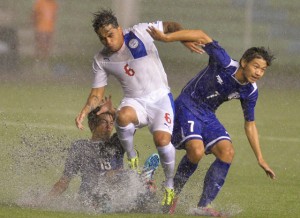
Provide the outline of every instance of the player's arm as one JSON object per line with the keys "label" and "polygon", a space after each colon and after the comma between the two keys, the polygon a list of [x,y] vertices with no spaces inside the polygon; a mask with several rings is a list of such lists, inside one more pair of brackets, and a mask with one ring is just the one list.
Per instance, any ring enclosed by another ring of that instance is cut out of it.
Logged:
{"label": "player's arm", "polygon": [[82,122],[87,115],[87,114],[93,110],[98,106],[101,104],[105,89],[105,87],[101,87],[97,88],[92,88],[89,96],[85,105],[77,117],[76,116],[75,122],[77,127],[82,130],[83,128]]}
{"label": "player's arm", "polygon": [[174,32],[169,33],[165,33],[160,31],[154,27],[153,26],[149,26],[148,30],[147,30],[150,35],[156,40],[165,42],[184,41],[189,41],[196,42],[200,43],[204,45],[213,41],[204,31],[200,30],[182,30]]}
{"label": "player's arm", "polygon": [[61,195],[68,187],[71,179],[66,176],[63,175],[59,180],[59,181],[56,182],[51,190],[48,195],[48,198],[51,199],[55,197],[57,197]]}
{"label": "player's arm", "polygon": [[202,46],[208,43],[213,41],[206,33],[201,30],[180,30],[172,32],[168,32],[166,31],[162,32],[150,25],[147,31],[152,37],[154,39],[159,41],[168,42],[180,41],[184,43],[186,47],[188,47],[191,51],[196,52],[201,54],[204,52],[202,48],[198,46]]}
{"label": "player's arm", "polygon": [[246,135],[253,151],[258,161],[259,165],[263,168],[267,175],[268,176],[272,179],[275,179],[275,174],[263,158],[259,142],[258,133],[258,132],[255,121],[245,121],[245,122],[244,126]]}
{"label": "player's arm", "polygon": [[165,31],[162,31],[166,34],[174,32],[181,30],[183,30],[183,28],[180,23],[174,22],[164,21],[163,24],[163,30]]}

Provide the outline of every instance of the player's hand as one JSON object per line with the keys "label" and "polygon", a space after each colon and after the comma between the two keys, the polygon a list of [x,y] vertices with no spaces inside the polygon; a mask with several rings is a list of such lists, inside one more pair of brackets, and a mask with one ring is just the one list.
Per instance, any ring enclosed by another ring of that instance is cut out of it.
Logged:
{"label": "player's hand", "polygon": [[262,159],[262,160],[259,161],[259,165],[263,168],[269,178],[270,177],[271,179],[275,179],[276,177],[275,173],[273,171],[266,162]]}
{"label": "player's hand", "polygon": [[152,26],[149,26],[147,30],[146,30],[154,40],[161,41],[166,41],[166,34],[164,33]]}
{"label": "player's hand", "polygon": [[187,42],[181,42],[192,52],[194,52],[200,54],[206,53],[205,52],[203,48],[205,46],[199,42],[191,42],[185,41]]}
{"label": "player's hand", "polygon": [[115,110],[112,103],[111,99],[111,95],[110,94],[108,98],[106,95],[104,99],[102,99],[101,104],[101,108],[97,113],[97,115],[100,115],[102,113],[109,112],[113,114],[115,113]]}
{"label": "player's hand", "polygon": [[82,123],[85,117],[86,116],[84,112],[81,112],[75,119],[75,123],[78,129],[83,130],[84,129],[84,125],[83,127]]}

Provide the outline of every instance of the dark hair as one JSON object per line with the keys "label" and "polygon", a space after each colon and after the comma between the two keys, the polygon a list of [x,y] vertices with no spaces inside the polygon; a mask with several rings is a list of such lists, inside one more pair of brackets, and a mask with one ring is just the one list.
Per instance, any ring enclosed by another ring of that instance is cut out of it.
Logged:
{"label": "dark hair", "polygon": [[242,59],[249,63],[251,61],[256,58],[263,59],[266,61],[267,65],[267,66],[271,66],[272,62],[275,58],[274,55],[271,54],[270,50],[263,47],[252,47],[245,51],[241,59],[242,61]]}
{"label": "dark hair", "polygon": [[110,24],[115,28],[119,27],[119,25],[116,17],[111,9],[105,10],[106,9],[101,9],[103,10],[93,13],[94,17],[93,21],[92,22],[94,30],[97,33],[99,29],[99,28],[110,25]]}
{"label": "dark hair", "polygon": [[101,106],[98,106],[98,107],[91,111],[88,115],[88,122],[90,130],[92,131],[98,126],[100,119],[101,121],[100,117],[101,115],[105,115],[106,114],[112,116],[113,120],[115,118],[113,113],[108,112],[102,113],[99,115],[97,115],[97,113],[101,108]]}

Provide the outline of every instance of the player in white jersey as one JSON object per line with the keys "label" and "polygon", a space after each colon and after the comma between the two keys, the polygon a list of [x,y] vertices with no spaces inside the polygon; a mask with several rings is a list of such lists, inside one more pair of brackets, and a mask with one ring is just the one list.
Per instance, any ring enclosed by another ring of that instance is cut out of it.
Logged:
{"label": "player in white jersey", "polygon": [[[165,34],[154,27],[149,27],[148,33],[157,40],[168,42],[181,40],[188,41],[196,41],[203,45],[203,48],[209,56],[209,61],[208,65],[186,84],[182,91],[175,101],[175,113],[174,129],[172,137],[172,142],[177,149],[186,149],[186,154],[179,163],[174,180],[174,187],[176,194],[179,194],[185,184],[197,168],[198,163],[205,154],[214,154],[216,160],[212,163],[205,176],[202,194],[197,207],[192,211],[192,215],[217,216],[223,215],[209,206],[216,197],[224,183],[232,161],[234,156],[234,149],[229,134],[217,118],[215,112],[220,105],[225,102],[234,99],[240,100],[244,116],[244,124],[245,132],[259,165],[271,179],[275,179],[275,174],[264,159],[262,154],[258,137],[258,133],[255,122],[254,110],[258,96],[258,91],[256,83],[264,74],[266,69],[270,66],[274,58],[272,54],[263,47],[253,47],[248,49],[243,55],[239,62],[231,59],[227,52],[214,40],[201,30],[184,30],[169,34]],[[176,205],[177,197],[175,197],[173,205],[169,213],[173,213]]]}
{"label": "player in white jersey", "polygon": [[[137,155],[134,149],[133,138],[136,129],[148,125],[159,154],[165,175],[165,193],[162,205],[171,205],[174,195],[173,182],[175,162],[175,151],[174,147],[171,143],[171,136],[173,129],[173,122],[174,112],[172,95],[168,86],[167,77],[152,38],[147,31],[148,26],[152,26],[166,33],[177,31],[183,28],[178,23],[158,21],[154,23],[142,23],[127,29],[122,29],[118,24],[117,19],[111,10],[103,10],[94,14],[93,27],[104,47],[94,58],[93,67],[95,75],[94,83],[86,104],[76,119],[76,124],[79,129],[83,128],[82,122],[85,116],[93,109],[99,105],[104,93],[107,82],[107,77],[111,75],[115,76],[121,84],[124,93],[124,97],[117,111],[117,116],[115,124],[118,136],[127,154],[130,167],[135,170],[138,166],[138,160]],[[183,43],[188,47],[195,47],[194,43],[187,42]],[[105,107],[103,107],[100,113],[104,111]]]}

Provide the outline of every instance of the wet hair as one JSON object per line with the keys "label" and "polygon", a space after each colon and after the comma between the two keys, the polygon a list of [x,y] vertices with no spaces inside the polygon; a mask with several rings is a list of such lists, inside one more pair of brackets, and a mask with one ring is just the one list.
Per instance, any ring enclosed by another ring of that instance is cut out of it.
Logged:
{"label": "wet hair", "polygon": [[275,58],[273,54],[271,54],[270,50],[263,47],[252,47],[245,51],[241,59],[241,60],[245,60],[248,63],[252,61],[252,60],[256,58],[260,59],[264,59],[266,61],[267,65],[267,66],[271,66],[272,62]]}
{"label": "wet hair", "polygon": [[114,114],[110,113],[111,112],[106,112],[99,115],[97,115],[97,112],[100,111],[101,107],[99,105],[98,107],[91,111],[88,115],[88,124],[91,131],[92,131],[98,126],[101,119],[104,119],[99,117],[102,115],[108,115],[112,116],[113,120],[115,119]]}
{"label": "wet hair", "polygon": [[94,17],[93,21],[92,22],[93,27],[95,32],[97,33],[99,29],[100,28],[110,25],[110,24],[115,28],[119,27],[119,25],[116,17],[111,9],[105,10],[106,9],[101,9],[103,10],[93,13]]}

